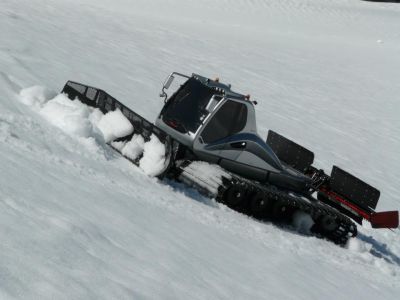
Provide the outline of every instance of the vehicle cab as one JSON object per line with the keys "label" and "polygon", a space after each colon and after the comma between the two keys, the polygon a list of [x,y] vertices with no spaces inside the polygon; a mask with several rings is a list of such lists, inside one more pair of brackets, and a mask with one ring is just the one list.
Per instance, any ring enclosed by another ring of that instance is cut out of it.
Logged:
{"label": "vehicle cab", "polygon": [[[243,176],[263,182],[269,181],[271,174],[285,174],[289,177],[295,175],[289,173],[269,146],[261,139],[257,133],[254,104],[244,95],[232,91],[230,85],[222,84],[217,80],[213,80],[194,74],[190,77],[179,73],[172,73],[167,79],[160,96],[166,97],[165,104],[156,121],[156,125],[193,152],[198,159],[217,164],[228,170]],[[186,80],[169,99],[164,90],[170,86],[174,76],[184,77]]]}

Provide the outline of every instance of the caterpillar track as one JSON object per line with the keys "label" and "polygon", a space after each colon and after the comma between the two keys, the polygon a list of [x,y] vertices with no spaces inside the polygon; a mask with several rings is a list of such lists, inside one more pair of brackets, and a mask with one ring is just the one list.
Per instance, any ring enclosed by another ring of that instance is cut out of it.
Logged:
{"label": "caterpillar track", "polygon": [[204,172],[204,162],[192,161],[186,161],[180,164],[180,173],[177,179],[193,187],[206,196],[212,197],[231,208],[260,220],[283,224],[291,225],[295,212],[302,212],[310,216],[314,223],[310,230],[315,236],[329,240],[336,244],[343,245],[347,243],[348,239],[357,235],[357,226],[348,218],[335,209],[327,205],[316,200],[311,200],[279,189],[274,186],[256,183],[223,170],[219,166],[206,164],[210,171],[207,175]]}

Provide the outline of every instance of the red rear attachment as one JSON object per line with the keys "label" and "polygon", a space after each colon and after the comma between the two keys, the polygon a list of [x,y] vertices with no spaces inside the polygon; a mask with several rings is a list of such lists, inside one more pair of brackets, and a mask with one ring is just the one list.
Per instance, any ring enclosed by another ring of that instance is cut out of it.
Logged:
{"label": "red rear attachment", "polygon": [[374,211],[378,202],[380,194],[379,190],[360,180],[360,179],[334,165],[331,174],[328,187],[321,187],[319,190],[327,196],[329,200],[340,205],[338,208],[343,208],[349,212],[351,212],[350,216],[358,222],[361,223],[361,218],[367,220],[371,223],[373,228],[397,228],[399,225],[399,215],[398,211],[377,212]]}
{"label": "red rear attachment", "polygon": [[[332,204],[339,204],[334,206],[361,224],[361,219],[365,219],[371,223],[373,228],[397,228],[399,225],[399,211],[374,212],[372,209],[368,211],[363,209],[339,195],[325,188],[320,188],[320,193],[322,193],[328,198],[319,197],[320,200],[325,201],[329,200]],[[347,213],[350,212],[350,214]]]}
{"label": "red rear attachment", "polygon": [[398,211],[387,211],[385,212],[375,212],[370,215],[370,220],[369,220],[371,223],[373,228],[397,228],[399,225],[399,215]]}

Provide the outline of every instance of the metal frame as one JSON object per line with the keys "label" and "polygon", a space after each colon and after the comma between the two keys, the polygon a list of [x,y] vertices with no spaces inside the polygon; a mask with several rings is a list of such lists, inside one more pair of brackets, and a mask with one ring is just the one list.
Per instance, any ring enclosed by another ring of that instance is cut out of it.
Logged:
{"label": "metal frame", "polygon": [[164,102],[166,102],[168,98],[168,96],[165,90],[167,90],[170,86],[172,83],[174,79],[174,75],[181,76],[179,77],[187,78],[187,79],[191,78],[190,76],[177,72],[172,72],[165,80],[162,87],[161,92],[159,95],[160,97],[164,97]]}

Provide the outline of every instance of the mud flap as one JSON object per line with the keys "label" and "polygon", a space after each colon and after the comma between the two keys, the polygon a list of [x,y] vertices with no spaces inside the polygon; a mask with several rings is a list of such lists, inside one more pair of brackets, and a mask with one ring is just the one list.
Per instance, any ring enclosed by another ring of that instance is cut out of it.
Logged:
{"label": "mud flap", "polygon": [[346,204],[348,200],[347,206],[357,210],[359,214],[363,216],[365,219],[369,220],[373,228],[397,228],[399,225],[399,216],[398,211],[374,212],[380,196],[380,191],[345,171],[336,166],[333,166],[329,184],[332,191],[343,198],[341,202]]}
{"label": "mud flap", "polygon": [[271,130],[269,130],[266,142],[271,148],[280,160],[284,162],[291,167],[303,173],[312,165],[314,158],[314,153],[300,145]]}
{"label": "mud flap", "polygon": [[336,166],[333,166],[329,183],[332,191],[343,197],[347,200],[361,208],[365,211],[369,212],[373,209],[375,209],[379,199],[380,195],[380,191],[349,173],[343,170]]}

